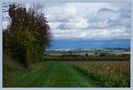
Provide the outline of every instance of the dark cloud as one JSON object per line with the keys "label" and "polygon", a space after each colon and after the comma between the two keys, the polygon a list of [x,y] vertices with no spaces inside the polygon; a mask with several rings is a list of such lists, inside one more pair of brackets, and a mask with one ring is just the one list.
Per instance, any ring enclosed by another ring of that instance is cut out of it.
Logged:
{"label": "dark cloud", "polygon": [[103,12],[101,13],[106,12],[117,12],[115,10],[107,8],[102,8],[100,9],[96,12],[100,13]]}

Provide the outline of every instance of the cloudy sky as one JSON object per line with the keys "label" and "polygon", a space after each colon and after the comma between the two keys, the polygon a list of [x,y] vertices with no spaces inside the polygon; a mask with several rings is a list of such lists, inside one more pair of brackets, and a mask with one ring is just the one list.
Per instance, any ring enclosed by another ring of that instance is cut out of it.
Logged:
{"label": "cloudy sky", "polygon": [[[53,49],[58,48],[90,48],[109,47],[115,48],[120,47],[130,47],[130,34],[131,28],[130,30],[131,25],[130,20],[130,4],[126,3],[44,3],[35,3],[37,4],[30,3],[26,3],[27,10],[29,7],[33,7],[37,9],[37,10],[45,13],[49,24],[51,29],[51,33],[53,34],[53,40],[51,43],[51,47],[49,47]],[[6,27],[8,23],[7,20],[3,20],[3,28],[7,28]],[[9,14],[3,14],[5,16]]]}

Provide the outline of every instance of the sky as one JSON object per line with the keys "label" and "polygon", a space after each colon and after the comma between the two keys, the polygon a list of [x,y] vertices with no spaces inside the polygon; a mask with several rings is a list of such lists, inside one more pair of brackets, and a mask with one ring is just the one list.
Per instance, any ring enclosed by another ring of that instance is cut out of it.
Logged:
{"label": "sky", "polygon": [[[53,36],[51,43],[50,49],[72,48],[105,48],[103,47],[110,48],[129,48],[130,46],[131,27],[130,14],[130,4],[128,3],[26,3],[26,8],[33,7],[37,10],[45,13],[45,16],[51,29],[51,32]],[[9,22],[6,17],[8,17],[8,13],[3,13],[3,28],[6,28],[9,23]]]}

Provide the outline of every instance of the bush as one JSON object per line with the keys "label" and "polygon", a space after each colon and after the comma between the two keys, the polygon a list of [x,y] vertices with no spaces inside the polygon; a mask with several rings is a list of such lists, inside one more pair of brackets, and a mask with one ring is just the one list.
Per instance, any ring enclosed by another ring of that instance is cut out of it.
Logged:
{"label": "bush", "polygon": [[100,53],[100,55],[98,56],[102,57],[107,55],[107,53]]}
{"label": "bush", "polygon": [[28,67],[28,66],[31,62],[35,63],[43,60],[44,51],[47,45],[48,47],[49,43],[50,40],[51,36],[51,35],[49,31],[49,25],[48,25],[45,17],[43,13],[38,13],[37,11],[30,9],[26,11],[26,8],[21,7],[17,7],[14,3],[13,5],[9,5],[9,10],[8,10],[11,21],[11,22],[7,29],[5,30],[3,30],[3,40],[4,42],[3,47],[5,52],[7,53],[11,53],[11,57],[16,60],[17,60],[26,67]]}
{"label": "bush", "polygon": [[130,57],[130,54],[123,54],[120,56],[125,57]]}

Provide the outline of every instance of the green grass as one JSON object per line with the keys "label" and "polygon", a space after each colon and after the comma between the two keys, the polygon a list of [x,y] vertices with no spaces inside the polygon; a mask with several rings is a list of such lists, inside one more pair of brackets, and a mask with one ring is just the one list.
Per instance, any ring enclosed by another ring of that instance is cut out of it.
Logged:
{"label": "green grass", "polygon": [[91,77],[86,73],[79,69],[71,65],[63,63],[64,62],[46,62],[42,63],[39,63],[30,67],[31,68],[19,70],[18,71],[12,70],[9,72],[10,76],[10,78],[8,82],[4,81],[4,82],[3,86],[6,87],[100,87],[103,85],[99,85],[98,82]]}

